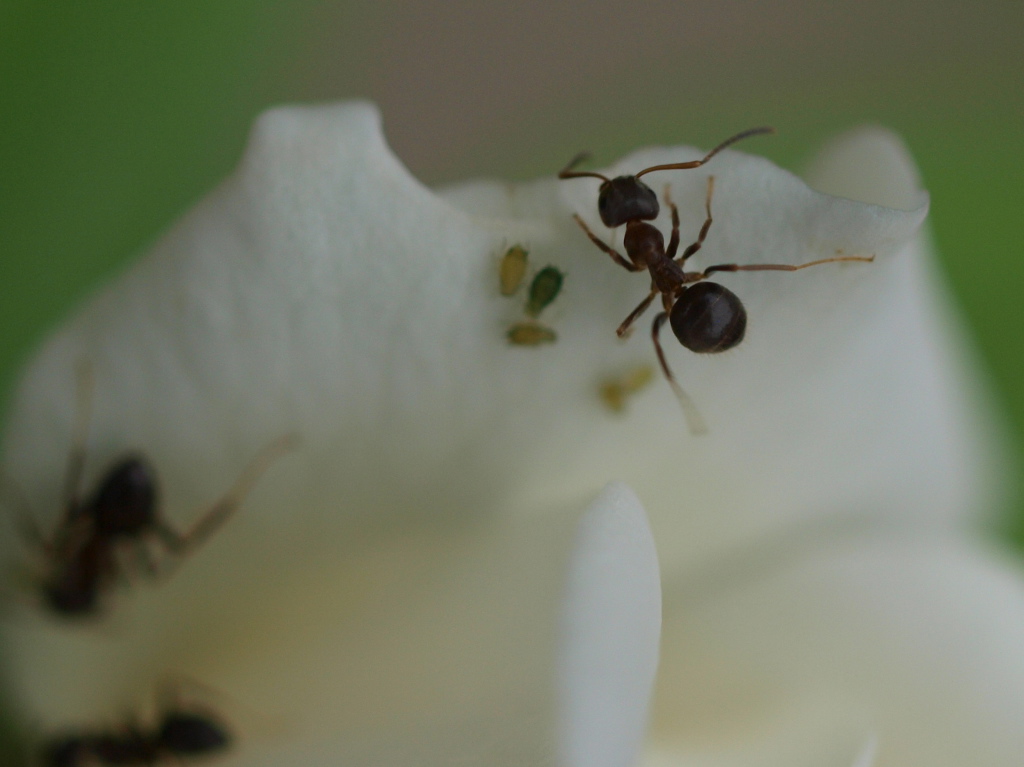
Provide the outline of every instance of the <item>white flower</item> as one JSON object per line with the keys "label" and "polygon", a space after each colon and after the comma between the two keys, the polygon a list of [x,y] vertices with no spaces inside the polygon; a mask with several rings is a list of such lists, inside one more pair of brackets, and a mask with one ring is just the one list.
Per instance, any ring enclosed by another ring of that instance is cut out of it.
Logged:
{"label": "white flower", "polygon": [[[7,677],[28,718],[41,732],[122,721],[126,710],[153,707],[154,689],[171,673],[208,685],[240,738],[222,764],[559,764],[625,767],[642,732],[658,598],[639,505],[621,485],[592,501],[610,479],[629,483],[652,519],[666,594],[662,658],[645,758],[653,765],[847,765],[872,759],[864,743],[877,742],[877,765],[1006,765],[1023,758],[1024,591],[1016,571],[962,529],[994,500],[999,468],[991,431],[931,270],[927,237],[918,233],[928,205],[908,159],[892,136],[877,131],[854,134],[823,154],[811,182],[824,190],[892,208],[823,195],[762,159],[725,151],[704,168],[647,177],[672,186],[686,244],[701,224],[707,175],[715,175],[714,224],[697,263],[801,263],[842,253],[877,255],[874,264],[828,264],[792,274],[763,272],[720,276],[744,301],[751,321],[743,345],[720,356],[693,356],[663,334],[672,366],[710,425],[709,435],[693,438],[663,379],[632,396],[625,416],[611,413],[598,395],[600,382],[654,360],[646,331],[621,344],[613,330],[646,292],[648,281],[614,266],[571,221],[576,211],[600,234],[593,180],[469,184],[433,194],[412,180],[383,144],[375,111],[359,104],[272,111],[260,119],[240,169],[52,338],[28,368],[8,420],[4,462],[46,531],[55,526],[76,404],[74,365],[88,359],[97,380],[85,485],[92,488],[107,464],[128,449],[142,449],[158,469],[171,523],[183,529],[229,485],[255,450],[288,432],[301,434],[302,447],[273,466],[233,518],[169,578],[118,590],[103,621],[73,626],[25,608],[4,623]],[[522,318],[521,301],[498,293],[499,255],[513,243],[527,246],[534,269],[551,263],[566,274],[564,288],[542,319],[558,333],[555,344],[509,347],[504,332]],[[699,157],[694,149],[639,151],[608,173]],[[24,562],[25,542],[8,534],[4,555]],[[621,523],[626,543],[602,539]]]}

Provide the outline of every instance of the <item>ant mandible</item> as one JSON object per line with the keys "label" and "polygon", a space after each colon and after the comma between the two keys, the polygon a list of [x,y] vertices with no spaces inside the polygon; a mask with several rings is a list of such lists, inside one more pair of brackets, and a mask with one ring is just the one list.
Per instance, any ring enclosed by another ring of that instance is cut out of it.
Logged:
{"label": "ant mandible", "polygon": [[559,179],[593,177],[603,180],[599,190],[598,209],[602,222],[610,228],[626,224],[623,242],[628,260],[594,234],[578,214],[572,216],[592,242],[629,272],[649,271],[652,286],[647,297],[629,314],[616,331],[619,337],[625,337],[633,324],[649,307],[657,295],[662,295],[663,310],[654,318],[651,334],[661,368],[682,406],[692,434],[708,431],[695,405],[676,380],[666,360],[659,338],[661,327],[668,320],[679,342],[695,353],[718,353],[737,346],[744,337],[747,319],[745,308],[737,296],[719,283],[702,282],[715,272],[758,271],[794,271],[825,263],[844,261],[872,261],[874,257],[846,256],[822,259],[799,265],[771,264],[717,264],[698,272],[684,272],[684,263],[702,247],[712,224],[711,204],[715,177],[709,176],[705,206],[706,218],[695,241],[676,257],[680,241],[678,209],[669,196],[669,186],[665,188],[664,197],[671,210],[672,230],[667,250],[661,232],[647,221],[655,219],[660,211],[657,194],[638,178],[653,171],[696,168],[702,166],[723,149],[747,137],[775,132],[771,127],[758,127],[736,134],[714,148],[700,160],[651,166],[634,175],[625,175],[610,179],[600,173],[572,170],[576,165],[588,157],[587,153],[578,154],[558,175]]}
{"label": "ant mandible", "polygon": [[63,515],[49,540],[40,532],[27,514],[22,517],[25,533],[45,555],[49,571],[42,579],[41,588],[44,602],[55,614],[70,618],[90,616],[98,612],[101,595],[113,588],[123,572],[116,553],[124,545],[134,546],[139,559],[153,576],[157,570],[148,557],[145,540],[155,537],[168,552],[180,558],[190,553],[218,529],[238,508],[251,488],[272,462],[295,445],[295,435],[288,435],[272,442],[253,459],[226,494],[212,505],[187,532],[179,533],[160,516],[157,473],[145,457],[137,453],[127,455],[118,461],[105,473],[96,490],[83,500],[80,495],[93,385],[91,367],[81,364],[78,373],[78,411],[63,489]]}

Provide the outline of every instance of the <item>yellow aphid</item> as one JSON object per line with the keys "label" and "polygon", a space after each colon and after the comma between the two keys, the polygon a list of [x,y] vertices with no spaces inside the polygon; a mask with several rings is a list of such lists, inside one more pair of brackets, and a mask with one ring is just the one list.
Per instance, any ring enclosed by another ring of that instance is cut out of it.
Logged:
{"label": "yellow aphid", "polygon": [[646,387],[651,381],[653,377],[653,368],[647,365],[636,367],[622,375],[608,379],[599,386],[599,396],[606,406],[614,412],[623,412],[625,408],[628,397]]}
{"label": "yellow aphid", "polygon": [[525,276],[527,268],[528,252],[521,245],[515,245],[508,249],[502,258],[499,269],[500,285],[500,291],[502,295],[511,296],[517,291]]}
{"label": "yellow aphid", "polygon": [[546,343],[553,343],[557,337],[555,331],[538,323],[524,322],[514,324],[507,330],[507,338],[510,344],[524,346],[536,346]]}

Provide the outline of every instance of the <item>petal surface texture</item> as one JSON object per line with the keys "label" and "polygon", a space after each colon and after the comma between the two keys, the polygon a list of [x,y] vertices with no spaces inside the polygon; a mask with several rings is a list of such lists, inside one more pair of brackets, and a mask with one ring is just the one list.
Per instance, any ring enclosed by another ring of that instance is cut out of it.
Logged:
{"label": "petal surface texture", "polygon": [[[715,174],[714,225],[692,268],[732,262],[799,264],[843,254],[875,255],[874,263],[827,264],[801,271],[716,274],[746,305],[750,325],[742,345],[721,355],[691,355],[663,333],[669,361],[709,425],[709,435],[695,438],[659,373],[616,414],[600,396],[602,382],[655,363],[648,312],[625,343],[614,329],[647,293],[648,277],[624,272],[589,242],[570,217],[576,212],[618,248],[622,239],[599,225],[595,179],[508,184],[481,180],[433,193],[411,177],[385,145],[376,110],[357,103],[271,110],[258,120],[238,170],[165,233],[148,253],[84,304],[28,364],[5,424],[3,467],[44,534],[56,528],[76,416],[76,366],[87,361],[95,378],[82,490],[87,495],[118,457],[141,450],[157,469],[162,513],[173,528],[186,531],[233,484],[258,450],[290,433],[301,441],[256,483],[238,513],[166,578],[135,577],[111,596],[103,619],[74,627],[18,603],[3,624],[7,678],[27,717],[44,731],[81,722],[110,722],[153,703],[160,681],[177,674],[220,692],[247,745],[235,764],[516,764],[624,765],[643,729],[644,674],[651,673],[654,580],[639,503],[649,515],[678,639],[694,632],[682,593],[718,593],[717,574],[740,584],[708,613],[707,633],[759,626],[730,616],[746,572],[767,562],[799,563],[834,542],[885,529],[940,542],[999,497],[997,441],[932,269],[925,197],[905,152],[890,136],[842,141],[822,156],[811,179],[826,195],[763,159],[727,150],[702,169],[653,173],[643,179],[678,203],[684,247],[702,226],[708,174]],[[548,264],[565,274],[562,290],[539,318],[557,339],[539,346],[510,346],[506,331],[524,319],[525,288],[511,298],[499,291],[499,261],[517,243],[530,250],[527,279]],[[837,757],[849,765],[876,735],[879,765],[889,764],[888,718],[847,721]],[[828,578],[822,574],[821,614],[799,613],[806,583],[780,580],[774,600],[828,644]],[[678,147],[639,151],[605,172],[612,175],[702,156],[697,149]],[[867,617],[869,587],[845,597],[871,638],[899,625],[895,608]],[[30,545],[13,530],[0,538],[0,556],[16,566],[34,562]],[[755,641],[726,635],[721,657],[724,680]],[[676,754],[678,733],[660,717],[657,742]],[[765,673],[793,658],[774,645],[765,649]],[[688,681],[693,650],[673,659],[672,673]],[[867,649],[903,659],[894,637]],[[580,514],[612,479],[613,483],[577,532]],[[685,705],[659,692],[664,711]],[[624,657],[622,677],[602,673]],[[601,630],[620,613],[626,625]]]}
{"label": "petal surface texture", "polygon": [[[927,272],[927,243],[916,235],[926,211],[889,209],[823,195],[763,159],[726,151],[709,170],[652,173],[651,183],[671,183],[686,243],[700,227],[707,173],[716,173],[715,221],[698,263],[801,263],[842,253],[876,254],[874,264],[831,264],[795,273],[740,273],[720,277],[746,304],[750,324],[743,345],[722,355],[691,355],[666,337],[670,362],[712,429],[707,438],[693,440],[664,381],[654,380],[625,418],[609,417],[595,391],[603,379],[655,359],[643,322],[629,343],[616,341],[614,329],[646,291],[645,278],[623,272],[595,248],[569,218],[578,211],[596,227],[596,184],[590,179],[518,185],[477,182],[437,196],[412,179],[384,145],[375,111],[365,104],[274,110],[259,119],[239,171],[173,227],[146,257],[87,304],[30,365],[8,421],[6,461],[47,526],[52,520],[73,422],[75,359],[90,359],[97,377],[88,484],[101,466],[130,445],[146,450],[159,468],[173,509],[192,509],[218,493],[258,446],[288,431],[301,433],[306,449],[284,505],[344,524],[386,525],[403,516],[425,518],[573,501],[617,476],[639,490],[653,522],[664,567],[671,568],[799,520],[867,507],[942,522],[976,507],[986,458],[973,439],[972,391],[947,347]],[[550,262],[567,274],[564,290],[542,319],[558,331],[558,342],[538,348],[508,347],[504,334],[523,309],[497,291],[497,262],[504,247],[520,242],[531,247],[534,268]],[[699,154],[681,148],[638,152],[611,169],[612,173]]]}

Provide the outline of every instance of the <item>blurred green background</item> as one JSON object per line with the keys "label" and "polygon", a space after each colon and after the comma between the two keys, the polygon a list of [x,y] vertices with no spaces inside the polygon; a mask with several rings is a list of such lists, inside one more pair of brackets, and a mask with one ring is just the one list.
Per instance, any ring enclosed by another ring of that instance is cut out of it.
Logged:
{"label": "blurred green background", "polygon": [[[326,3],[312,0],[140,3],[127,0],[57,4],[0,0],[0,397],[7,397],[19,364],[59,319],[233,167],[255,114],[274,103],[363,96],[380,103],[390,144],[417,176],[429,183],[486,175],[525,178],[551,173],[584,146],[606,162],[635,147],[657,143],[711,145],[740,128],[767,123],[779,127],[779,135],[749,148],[794,169],[830,134],[864,122],[883,123],[905,136],[933,196],[932,220],[945,270],[970,325],[1013,435],[1024,434],[1024,351],[1021,340],[1024,267],[1020,211],[1024,208],[1024,17],[1019,2],[779,2],[637,2],[595,2],[492,3],[469,0]],[[1024,541],[1024,506],[1018,505],[1005,524],[1008,537]]]}

